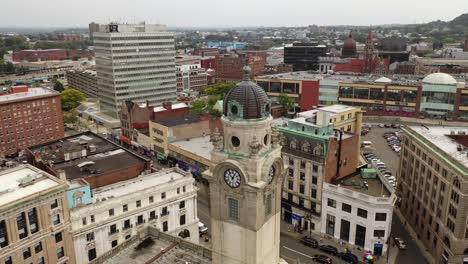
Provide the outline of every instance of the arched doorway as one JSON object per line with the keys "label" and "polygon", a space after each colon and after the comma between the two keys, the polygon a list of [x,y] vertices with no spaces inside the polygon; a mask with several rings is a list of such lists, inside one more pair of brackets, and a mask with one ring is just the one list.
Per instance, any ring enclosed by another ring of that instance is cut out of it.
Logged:
{"label": "arched doorway", "polygon": [[182,230],[181,232],[179,232],[178,236],[182,238],[186,238],[190,237],[190,231],[186,229]]}

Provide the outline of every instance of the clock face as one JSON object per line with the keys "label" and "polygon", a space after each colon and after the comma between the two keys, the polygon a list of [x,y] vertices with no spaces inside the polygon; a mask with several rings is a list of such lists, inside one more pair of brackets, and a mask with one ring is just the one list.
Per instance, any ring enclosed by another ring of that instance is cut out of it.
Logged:
{"label": "clock face", "polygon": [[276,169],[274,165],[272,165],[269,170],[269,172],[267,176],[267,182],[270,183],[271,183],[275,175],[276,171]]}
{"label": "clock face", "polygon": [[235,170],[231,169],[227,169],[224,174],[224,179],[227,185],[231,187],[232,188],[236,188],[240,186],[241,182],[241,178],[240,173]]}

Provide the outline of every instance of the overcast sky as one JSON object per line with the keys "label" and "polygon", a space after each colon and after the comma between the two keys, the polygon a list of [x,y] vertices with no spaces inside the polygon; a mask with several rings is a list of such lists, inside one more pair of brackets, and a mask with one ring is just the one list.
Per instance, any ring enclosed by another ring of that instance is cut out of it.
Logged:
{"label": "overcast sky", "polygon": [[1,0],[0,27],[23,26],[86,27],[89,22],[93,21],[105,23],[111,21],[161,23],[170,26],[191,26],[210,27],[233,26],[302,26],[314,24],[321,25],[371,25],[401,23],[415,23],[428,22],[439,19],[446,21],[468,11],[468,0],[293,0],[155,0]]}

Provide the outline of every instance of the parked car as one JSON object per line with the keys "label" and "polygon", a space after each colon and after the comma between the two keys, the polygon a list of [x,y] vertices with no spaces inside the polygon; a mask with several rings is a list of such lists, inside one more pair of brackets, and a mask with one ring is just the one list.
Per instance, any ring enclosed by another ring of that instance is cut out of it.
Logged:
{"label": "parked car", "polygon": [[320,245],[319,248],[320,251],[333,255],[339,254],[338,253],[338,249],[336,247],[329,245]]}
{"label": "parked car", "polygon": [[391,124],[384,124],[384,127],[387,128],[391,128]]}
{"label": "parked car", "polygon": [[338,257],[345,261],[345,262],[350,263],[356,264],[359,263],[358,257],[355,255],[351,253],[340,252],[342,253],[338,253],[337,256]]}
{"label": "parked car", "polygon": [[364,128],[361,132],[361,136],[364,136],[368,134],[369,132],[369,130],[365,129]]}
{"label": "parked car", "polygon": [[319,263],[332,264],[333,262],[331,258],[327,256],[323,255],[317,255],[319,254],[313,256],[315,257],[312,257],[312,260],[315,262]]}
{"label": "parked car", "polygon": [[313,248],[317,248],[319,245],[317,240],[308,236],[305,236],[301,238],[301,242],[306,246],[312,247]]}
{"label": "parked car", "polygon": [[386,126],[384,124],[380,124],[378,125],[380,128],[384,128]]}
{"label": "parked car", "polygon": [[399,128],[399,125],[395,124],[391,124],[391,128]]}
{"label": "parked car", "polygon": [[402,241],[402,239],[398,237],[394,237],[394,239],[395,243],[400,250],[404,250],[406,249],[406,245],[404,241],[403,239]]}
{"label": "parked car", "polygon": [[207,234],[208,233],[208,229],[204,223],[200,222],[198,224],[199,232],[200,236],[204,234]]}

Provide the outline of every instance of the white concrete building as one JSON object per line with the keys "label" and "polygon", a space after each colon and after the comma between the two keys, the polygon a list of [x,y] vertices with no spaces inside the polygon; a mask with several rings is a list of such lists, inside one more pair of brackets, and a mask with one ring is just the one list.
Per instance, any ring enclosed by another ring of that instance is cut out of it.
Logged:
{"label": "white concrete building", "polygon": [[354,176],[343,181],[341,186],[327,183],[323,183],[321,233],[335,238],[349,244],[372,251],[375,255],[384,255],[387,250],[388,240],[391,230],[393,207],[396,201],[396,197],[395,192],[389,193],[382,184],[379,178],[373,179],[365,179],[359,180],[360,176]]}
{"label": "white concrete building", "polygon": [[117,116],[117,112],[121,105],[122,101],[129,99],[138,103],[148,102],[152,105],[159,105],[163,102],[170,101],[175,101],[176,97],[175,49],[173,32],[166,32],[166,26],[162,25],[143,24],[118,24],[100,25],[99,32],[93,33],[96,56],[96,67],[98,79],[99,95],[101,102],[101,110],[105,111]]}
{"label": "white concrete building", "polygon": [[178,236],[197,243],[199,238],[196,199],[197,188],[193,185],[194,180],[191,174],[177,168],[173,168],[155,173],[140,176],[136,178],[95,189],[89,195],[89,186],[81,184],[85,181],[72,183],[70,189],[68,197],[72,199],[74,206],[71,210],[72,233],[77,258],[76,263],[86,263],[102,255],[137,234],[137,232],[150,224],[167,233]]}

